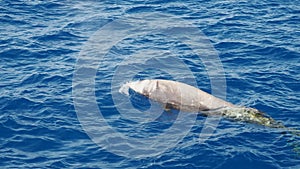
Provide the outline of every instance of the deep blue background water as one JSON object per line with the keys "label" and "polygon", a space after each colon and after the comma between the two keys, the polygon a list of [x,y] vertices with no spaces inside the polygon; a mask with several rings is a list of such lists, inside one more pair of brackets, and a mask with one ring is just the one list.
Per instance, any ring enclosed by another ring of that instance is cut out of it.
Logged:
{"label": "deep blue background water", "polygon": [[[118,18],[148,12],[160,12],[181,18],[197,26],[211,41],[218,52],[225,71],[227,83],[227,100],[236,104],[258,108],[289,127],[299,128],[300,114],[300,91],[299,87],[300,71],[300,8],[297,1],[271,0],[251,1],[118,1],[5,1],[0,2],[0,109],[0,164],[1,168],[111,168],[173,168],[177,167],[196,168],[300,168],[300,157],[295,150],[300,138],[284,135],[275,130],[247,124],[222,120],[214,136],[202,145],[197,140],[204,118],[198,117],[195,125],[189,133],[178,145],[155,157],[143,159],[131,159],[116,155],[93,143],[81,126],[74,109],[72,91],[72,80],[77,58],[84,45],[93,34],[106,24]],[[118,115],[110,97],[110,83],[116,68],[123,56],[130,56],[134,50],[141,48],[160,48],[169,41],[157,35],[138,39],[128,39],[121,42],[111,49],[105,62],[107,66],[99,69],[96,80],[96,95],[99,106],[112,127],[126,126],[127,120],[115,120]],[[186,54],[184,61],[193,72],[199,87],[204,90],[210,92],[210,85],[205,69],[198,58],[183,47],[175,46],[177,54]],[[156,70],[140,72],[135,78],[161,78],[171,79],[172,75],[167,72]],[[132,132],[131,128],[121,128],[122,132]],[[181,76],[179,70],[176,76]],[[176,72],[176,65],[172,68]]]}

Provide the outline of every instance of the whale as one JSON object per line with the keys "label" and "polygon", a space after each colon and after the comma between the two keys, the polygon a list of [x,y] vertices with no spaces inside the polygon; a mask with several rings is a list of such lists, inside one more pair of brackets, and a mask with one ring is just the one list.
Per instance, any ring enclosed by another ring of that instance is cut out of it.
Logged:
{"label": "whale", "polygon": [[122,85],[119,91],[124,94],[129,95],[129,90],[133,90],[135,92],[163,105],[164,109],[168,111],[174,109],[186,112],[198,113],[204,116],[218,116],[226,118],[231,120],[251,123],[273,128],[286,128],[282,123],[276,121],[265,113],[262,112],[254,108],[239,106],[233,104],[222,99],[216,97],[202,90],[190,85],[181,82],[169,80],[157,79],[148,79],[136,81],[128,82]]}

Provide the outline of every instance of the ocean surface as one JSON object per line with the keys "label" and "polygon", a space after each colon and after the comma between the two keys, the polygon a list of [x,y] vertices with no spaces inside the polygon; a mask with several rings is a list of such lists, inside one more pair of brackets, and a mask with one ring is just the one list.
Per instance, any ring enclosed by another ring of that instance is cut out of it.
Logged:
{"label": "ocean surface", "polygon": [[[120,87],[127,82],[145,79],[165,79],[185,82],[224,99],[237,105],[257,108],[289,128],[300,129],[300,10],[299,1],[283,0],[242,0],[213,0],[209,1],[181,0],[168,1],[158,0],[143,1],[139,0],[65,1],[51,0],[47,1],[31,0],[1,0],[0,6],[0,168],[196,168],[219,169],[240,168],[259,169],[300,168],[300,138],[290,133],[257,125],[223,119],[208,121],[209,118],[176,111],[167,112],[162,110],[159,105],[139,96],[128,96],[119,92]],[[212,135],[202,142],[201,133],[209,121],[217,125]]]}

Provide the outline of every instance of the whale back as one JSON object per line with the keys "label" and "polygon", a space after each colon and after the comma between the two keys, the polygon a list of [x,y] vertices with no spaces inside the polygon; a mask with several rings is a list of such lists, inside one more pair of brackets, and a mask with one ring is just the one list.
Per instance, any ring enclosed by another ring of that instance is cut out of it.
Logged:
{"label": "whale back", "polygon": [[156,79],[154,80],[145,80],[133,82],[130,82],[124,85],[121,90],[127,90],[129,88],[140,94],[165,105],[166,109],[172,108],[189,112],[197,112],[205,110],[209,110],[218,109],[224,107],[236,107],[230,103],[218,98],[211,95],[197,88],[187,84],[179,82],[167,80],[160,80]]}

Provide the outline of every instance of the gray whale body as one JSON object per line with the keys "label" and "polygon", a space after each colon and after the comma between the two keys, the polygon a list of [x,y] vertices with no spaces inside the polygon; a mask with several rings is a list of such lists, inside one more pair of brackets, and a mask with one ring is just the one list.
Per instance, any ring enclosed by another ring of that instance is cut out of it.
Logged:
{"label": "gray whale body", "polygon": [[175,81],[156,79],[151,80],[143,80],[139,81],[129,82],[125,84],[120,88],[120,92],[129,95],[128,90],[131,89],[137,93],[147,97],[150,99],[162,104],[166,110],[173,109],[182,110],[180,111],[199,113],[205,116],[221,116],[232,120],[245,122],[257,124],[273,128],[285,128],[281,123],[277,122],[272,118],[268,116],[264,113],[254,108],[243,107],[237,106],[229,102],[223,100],[205,92],[197,88],[187,84]]}

